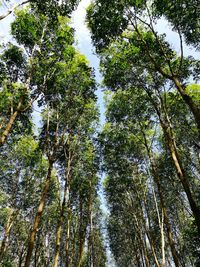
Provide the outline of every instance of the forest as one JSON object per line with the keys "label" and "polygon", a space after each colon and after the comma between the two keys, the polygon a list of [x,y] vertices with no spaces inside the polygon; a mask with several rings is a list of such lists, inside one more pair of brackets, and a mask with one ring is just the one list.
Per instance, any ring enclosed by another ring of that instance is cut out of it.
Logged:
{"label": "forest", "polygon": [[[75,30],[72,26],[71,19],[73,13],[80,4],[80,0],[1,0],[0,5],[0,24],[10,16],[14,16],[10,26],[11,41],[0,41],[0,267],[169,267],[200,267],[200,60],[200,0],[92,0],[87,8],[86,22],[96,54],[100,60],[101,84],[97,81],[94,69],[85,55],[80,52],[76,45]],[[97,103],[99,89],[104,91],[105,121],[101,126],[100,118],[102,111]],[[168,37],[169,32],[173,33],[173,40]],[[160,32],[161,24],[165,27]],[[2,7],[7,5],[6,12]]]}

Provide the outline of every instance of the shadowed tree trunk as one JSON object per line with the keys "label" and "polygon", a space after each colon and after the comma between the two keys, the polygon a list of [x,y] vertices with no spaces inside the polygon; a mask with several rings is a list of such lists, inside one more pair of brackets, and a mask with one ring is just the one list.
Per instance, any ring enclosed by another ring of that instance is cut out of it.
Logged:
{"label": "shadowed tree trunk", "polygon": [[[61,237],[62,227],[64,220],[64,213],[66,205],[68,206],[69,196],[70,189],[71,171],[71,166],[72,160],[71,153],[69,150],[69,156],[66,171],[65,177],[65,181],[64,194],[60,212],[60,216],[57,227],[56,234],[56,244],[55,255],[54,260],[53,267],[57,267],[58,265],[60,251]],[[69,234],[67,229],[67,239],[69,239]],[[66,258],[66,262],[68,262],[68,255]],[[69,214],[68,215],[69,217]]]}
{"label": "shadowed tree trunk", "polygon": [[41,218],[45,205],[47,193],[48,193],[51,179],[52,172],[53,166],[53,162],[50,158],[49,160],[49,164],[48,171],[45,183],[40,200],[38,208],[34,221],[33,227],[31,231],[28,243],[27,255],[26,256],[25,263],[25,267],[29,267],[31,262],[31,258],[34,246],[36,234],[39,224]]}

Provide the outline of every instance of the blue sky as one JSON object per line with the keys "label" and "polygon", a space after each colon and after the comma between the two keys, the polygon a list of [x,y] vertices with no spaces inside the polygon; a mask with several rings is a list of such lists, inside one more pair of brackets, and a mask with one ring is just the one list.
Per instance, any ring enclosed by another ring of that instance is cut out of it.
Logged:
{"label": "blue sky", "polygon": [[[90,66],[94,68],[97,82],[100,83],[102,79],[102,78],[99,72],[99,60],[97,56],[96,54],[95,56],[95,49],[92,44],[89,30],[85,22],[86,10],[91,1],[89,0],[82,0],[77,9],[73,14],[72,17],[72,27],[75,28],[75,35],[77,42],[77,47],[81,53],[85,55],[87,58],[90,64]],[[97,91],[98,103],[97,101],[100,111],[100,123],[102,126],[105,121],[105,119],[104,114],[105,110],[103,102],[103,96],[102,87],[101,89],[99,85],[99,89]]]}

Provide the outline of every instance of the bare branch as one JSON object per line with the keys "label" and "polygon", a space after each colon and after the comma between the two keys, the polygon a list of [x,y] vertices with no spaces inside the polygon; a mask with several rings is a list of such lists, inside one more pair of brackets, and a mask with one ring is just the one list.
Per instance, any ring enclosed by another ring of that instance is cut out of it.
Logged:
{"label": "bare branch", "polygon": [[15,11],[15,9],[30,2],[30,0],[25,0],[27,1],[24,1],[20,3],[13,6],[12,8],[8,9],[6,13],[0,16],[0,20],[2,20],[8,16]]}

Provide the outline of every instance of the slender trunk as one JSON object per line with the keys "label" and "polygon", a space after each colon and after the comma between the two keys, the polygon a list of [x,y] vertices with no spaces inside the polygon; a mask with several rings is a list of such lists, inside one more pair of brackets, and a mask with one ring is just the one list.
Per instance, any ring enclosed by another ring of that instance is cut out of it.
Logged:
{"label": "slender trunk", "polygon": [[176,169],[177,175],[183,187],[188,199],[192,212],[194,216],[197,227],[199,233],[200,235],[200,210],[196,203],[194,199],[191,191],[189,182],[182,165],[181,159],[180,159],[176,144],[174,135],[171,127],[170,124],[169,118],[167,116],[166,121],[167,119],[167,125],[161,121],[161,126],[162,126],[166,141],[171,154],[172,160]]}
{"label": "slender trunk", "polygon": [[66,265],[64,266],[69,267],[70,265],[71,260],[70,257],[69,249],[70,233],[70,228],[71,220],[71,216],[69,208],[68,209],[67,225],[67,231],[66,242],[65,246],[66,256]]}
{"label": "slender trunk", "polygon": [[83,259],[84,246],[85,236],[85,231],[83,223],[83,206],[82,197],[80,193],[79,200],[79,207],[80,217],[79,234],[79,254],[77,267],[80,267]]}
{"label": "slender trunk", "polygon": [[[57,267],[58,266],[59,254],[60,252],[61,236],[62,227],[64,219],[64,214],[66,203],[67,202],[69,201],[69,188],[70,178],[71,164],[71,160],[69,157],[67,169],[65,180],[65,182],[64,195],[60,212],[60,216],[57,227],[56,236],[56,244],[55,255],[54,260],[53,267]],[[68,236],[68,233],[67,234]]]}
{"label": "slender trunk", "polygon": [[93,214],[92,210],[93,210],[92,204],[93,202],[92,185],[91,180],[90,183],[90,188],[89,205],[89,210],[90,224],[90,228],[89,245],[89,253],[90,263],[90,267],[95,267],[95,254],[94,247],[93,230]]}
{"label": "slender trunk", "polygon": [[[152,98],[151,94],[147,91],[146,91],[149,97],[151,102],[154,107],[159,119],[161,127],[163,131],[165,139],[167,145],[171,155],[172,161],[175,167],[177,175],[182,185],[185,192],[191,208],[196,224],[199,235],[200,233],[200,209],[194,199],[191,191],[189,181],[187,177],[180,158],[177,148],[175,137],[172,128],[171,123],[166,110],[163,106],[161,110],[160,110]],[[161,101],[162,103],[162,98]]]}
{"label": "slender trunk", "polygon": [[40,200],[37,212],[35,218],[32,230],[31,231],[28,244],[28,248],[25,263],[25,267],[29,267],[31,262],[31,258],[34,246],[36,233],[37,231],[40,220],[45,206],[46,198],[47,194],[49,190],[50,181],[51,179],[51,175],[53,167],[53,161],[51,160],[49,160],[49,164],[48,171],[45,183],[42,194]]}
{"label": "slender trunk", "polygon": [[[164,222],[166,227],[167,232],[167,236],[170,247],[174,262],[176,267],[178,267],[180,266],[179,261],[178,253],[176,249],[175,244],[172,233],[170,222],[168,215],[168,213],[165,204],[161,187],[160,181],[158,177],[159,176],[156,176],[155,181],[157,185],[158,193],[162,209]],[[154,174],[155,175],[156,175],[155,171]]]}
{"label": "slender trunk", "polygon": [[21,247],[20,254],[19,253],[19,258],[18,267],[21,267],[23,262],[24,254],[25,249],[21,243],[21,246],[18,247]]}
{"label": "slender trunk", "polygon": [[[158,194],[160,201],[162,209],[163,218],[166,228],[167,232],[167,236],[170,247],[174,262],[176,267],[180,266],[179,264],[179,260],[178,253],[176,250],[175,243],[173,239],[173,237],[170,223],[166,207],[164,199],[159,175],[158,176],[157,171],[152,153],[148,146],[148,145],[145,133],[142,131],[144,139],[144,141],[147,152],[150,162],[151,168],[153,175],[154,180],[156,184],[158,190]],[[160,225],[161,227],[161,223],[160,221]],[[163,246],[162,249],[163,251]],[[163,240],[162,241],[163,243]]]}
{"label": "slender trunk", "polygon": [[[56,244],[55,255],[54,260],[53,267],[57,267],[58,266],[59,254],[60,248],[61,236],[61,232],[63,221],[64,219],[62,213],[60,216],[60,218],[57,226],[56,235]],[[63,209],[61,206],[61,214],[62,212],[63,214],[62,209]]]}
{"label": "slender trunk", "polygon": [[7,139],[13,125],[19,113],[23,103],[24,98],[22,96],[21,98],[16,109],[16,110],[11,116],[8,123],[7,124],[5,130],[3,132],[1,137],[0,138],[0,146],[3,146]]}
{"label": "slender trunk", "polygon": [[151,237],[148,232],[147,230],[147,236],[150,244],[154,259],[155,263],[155,265],[156,267],[160,267],[156,253],[156,249],[154,243],[152,241]]}
{"label": "slender trunk", "polygon": [[161,226],[160,225],[161,231],[161,237],[162,251],[162,267],[165,267],[165,245],[164,230],[164,212],[162,208]]}
{"label": "slender trunk", "polygon": [[[160,267],[156,253],[156,251],[153,241],[151,237],[151,235],[147,228],[146,223],[146,218],[145,220],[143,215],[142,218],[142,219],[144,227],[145,233],[149,241],[149,242],[151,249],[155,262],[156,267]],[[148,224],[150,224],[149,213],[148,215],[148,210],[146,207],[144,212],[141,204],[140,202],[141,209],[143,213],[147,215]],[[138,195],[137,193],[138,200],[140,200],[139,196]],[[133,201],[132,199],[132,202],[134,205]],[[144,198],[145,200],[145,197]]]}
{"label": "slender trunk", "polygon": [[1,243],[0,254],[0,263],[3,259],[3,256],[6,250],[6,246],[7,240],[10,234],[12,227],[13,224],[16,216],[14,216],[14,212],[12,212],[12,214],[10,216],[6,225],[5,231],[3,239]]}
{"label": "slender trunk", "polygon": [[145,237],[143,237],[143,230],[142,232],[140,225],[139,227],[139,223],[136,215],[134,213],[133,217],[134,217],[136,230],[138,234],[138,238],[139,238],[142,250],[142,253],[144,257],[145,262],[145,266],[148,267],[150,267],[149,257],[148,256],[146,244],[144,240],[145,240]]}

